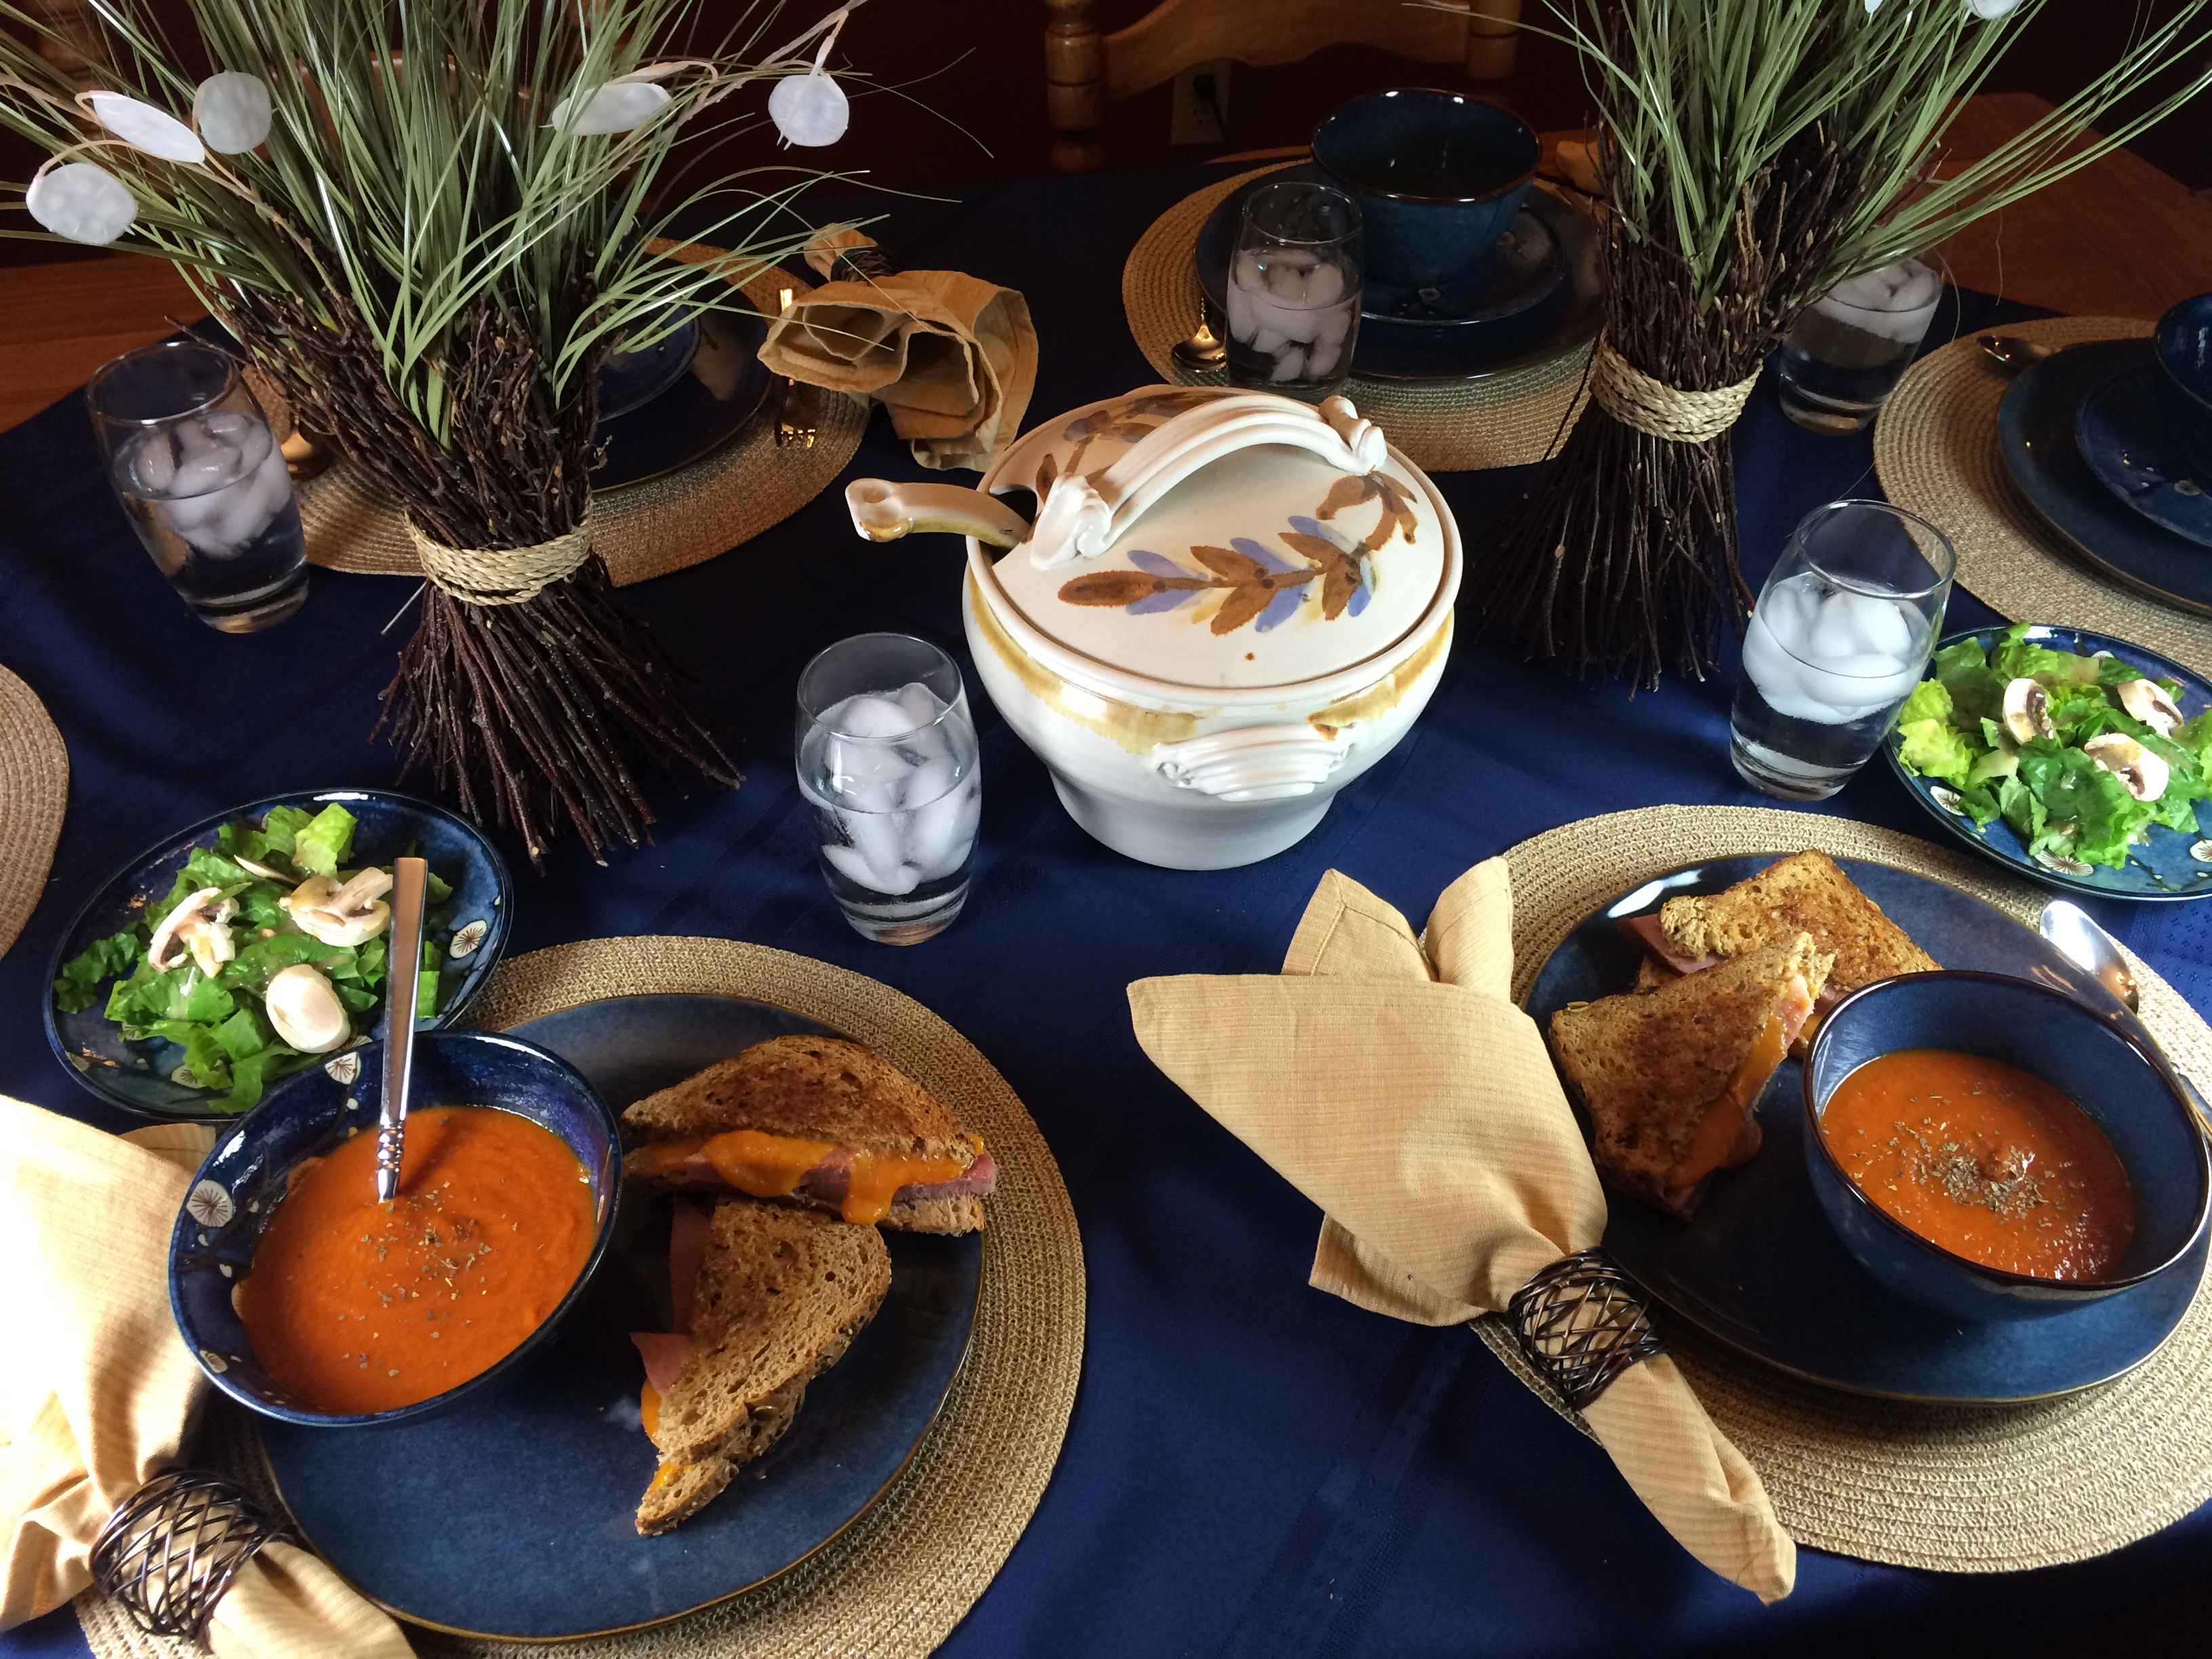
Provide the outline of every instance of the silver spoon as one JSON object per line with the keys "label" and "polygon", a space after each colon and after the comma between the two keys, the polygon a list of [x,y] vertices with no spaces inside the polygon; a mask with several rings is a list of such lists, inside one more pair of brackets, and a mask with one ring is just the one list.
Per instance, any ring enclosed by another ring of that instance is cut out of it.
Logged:
{"label": "silver spoon", "polygon": [[[2039,917],[2038,931],[2061,955],[2091,975],[2131,1012],[2138,1012],[2141,990],[2115,939],[2080,907],[2064,899],[2049,902]],[[2166,1064],[2188,1096],[2198,1118],[2200,1129],[2212,1137],[2212,1109],[2192,1079],[2172,1066],[2170,1060]]]}
{"label": "silver spoon", "polygon": [[421,959],[426,874],[426,862],[417,856],[395,860],[386,969],[388,997],[384,1082],[378,1131],[375,1187],[380,1202],[391,1202],[398,1189],[416,1034],[415,1017]]}
{"label": "silver spoon", "polygon": [[1976,342],[1992,361],[2008,372],[2016,374],[2033,363],[2054,355],[2057,348],[2018,337],[1990,333],[1978,336]]}

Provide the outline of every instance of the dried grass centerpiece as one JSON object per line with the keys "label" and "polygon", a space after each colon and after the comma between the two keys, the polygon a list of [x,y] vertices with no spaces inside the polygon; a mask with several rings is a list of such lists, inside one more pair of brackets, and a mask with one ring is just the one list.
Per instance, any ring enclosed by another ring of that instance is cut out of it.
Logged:
{"label": "dried grass centerpiece", "polygon": [[[404,509],[429,581],[378,723],[474,817],[492,814],[520,833],[535,865],[563,813],[596,859],[616,841],[635,845],[653,819],[632,757],[735,787],[738,772],[644,630],[619,607],[589,537],[599,367],[613,345],[649,346],[726,287],[799,251],[809,234],[788,200],[819,173],[781,167],[766,190],[741,175],[718,179],[671,204],[655,192],[678,138],[758,125],[753,100],[731,96],[772,80],[768,112],[788,141],[819,145],[845,131],[845,94],[821,68],[844,9],[762,52],[776,7],[755,7],[710,51],[693,53],[698,0],[189,0],[198,37],[189,59],[164,39],[152,0],[102,0],[91,91],[81,90],[32,49],[49,26],[0,0],[0,120],[56,152],[22,192],[23,204],[51,235],[167,256],[292,401],[302,424],[327,434]],[[727,256],[689,265],[647,252],[681,216]],[[196,82],[185,69],[196,60],[218,71]]]}
{"label": "dried grass centerpiece", "polygon": [[1717,666],[1723,623],[1741,627],[1752,596],[1740,571],[1729,432],[1772,349],[1806,307],[1839,283],[1927,249],[1968,223],[2110,152],[2212,84],[2204,64],[2100,136],[2092,127],[2123,100],[2212,40],[2207,0],[2192,0],[2161,26],[2138,28],[2118,64],[1990,155],[1939,176],[1942,134],[2040,0],[1553,0],[1564,37],[1578,47],[1600,118],[1596,159],[1607,210],[1601,252],[1608,283],[1605,326],[1593,362],[1590,401],[1545,477],[1501,524],[1477,630],[1588,678],[1610,677],[1654,688],[1667,668],[1701,678]]}

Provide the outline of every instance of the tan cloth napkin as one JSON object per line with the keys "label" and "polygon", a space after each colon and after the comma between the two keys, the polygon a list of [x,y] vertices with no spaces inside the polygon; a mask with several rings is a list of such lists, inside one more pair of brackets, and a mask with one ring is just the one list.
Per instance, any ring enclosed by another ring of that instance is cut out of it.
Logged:
{"label": "tan cloth napkin", "polygon": [[[1183,976],[1139,981],[1128,989],[1138,1039],[1164,1072],[1326,1212],[1310,1281],[1366,1309],[1435,1326],[1499,1311],[1537,1270],[1601,1240],[1606,1200],[1535,1024],[1510,1000],[1512,890],[1504,860],[1492,860],[1465,873],[1440,897],[1421,941],[1395,910],[1335,871],[1324,877],[1293,939],[1281,976]],[[1722,1576],[1771,1602],[1793,1588],[1796,1555],[1753,1469],[1707,1417],[1673,1361],[1662,1355],[1628,1368],[1583,1413],[1634,1492],[1692,1554]]]}
{"label": "tan cloth napkin", "polygon": [[[771,322],[759,356],[768,368],[796,380],[874,398],[887,407],[898,437],[909,442],[917,462],[933,469],[985,468],[997,450],[1017,436],[1035,385],[1039,346],[1023,295],[956,271],[913,270],[872,279],[831,282],[810,292]],[[867,239],[847,229],[826,239],[836,247],[869,246]]]}
{"label": "tan cloth napkin", "polygon": [[[1,1631],[49,1612],[89,1584],[89,1548],[117,1505],[178,1456],[187,1424],[208,1385],[173,1324],[167,1289],[167,1240],[193,1173],[215,1140],[208,1126],[161,1126],[117,1137],[2,1096],[0,1102],[0,1318],[9,1351],[0,1376],[0,1517],[8,1526]],[[220,1659],[410,1659],[412,1650],[395,1624],[312,1554],[281,1542],[269,1544],[244,1565],[215,1611],[209,1641]]]}

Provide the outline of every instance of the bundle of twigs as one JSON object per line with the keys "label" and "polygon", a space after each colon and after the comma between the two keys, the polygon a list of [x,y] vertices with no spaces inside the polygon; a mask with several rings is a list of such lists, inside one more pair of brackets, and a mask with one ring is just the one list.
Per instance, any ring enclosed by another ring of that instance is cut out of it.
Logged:
{"label": "bundle of twigs", "polygon": [[[1653,688],[1666,668],[1700,678],[1717,665],[1722,624],[1740,624],[1753,597],[1739,570],[1729,435],[1686,442],[1637,426],[1633,412],[1617,413],[1600,396],[1577,421],[1554,465],[1499,529],[1480,630],[1520,642],[1531,655],[1563,659],[1577,674],[1620,678]],[[1653,237],[1638,240],[1617,216],[1607,219],[1601,256],[1607,282],[1606,346],[1662,386],[1717,392],[1753,377],[1791,318],[1791,273],[1803,259],[1825,260],[1861,184],[1850,159],[1823,130],[1814,127],[1742,186],[1723,281],[1709,307],[1698,309],[1686,261],[1663,220]],[[1616,148],[1600,143],[1600,177],[1617,188],[1622,162]]]}
{"label": "bundle of twigs", "polygon": [[2212,40],[2205,0],[2187,0],[2164,24],[2140,26],[2119,62],[1994,154],[1936,179],[1943,131],[2043,0],[1552,0],[1563,36],[1577,47],[1599,116],[1607,328],[1593,357],[1590,399],[1545,477],[1495,531],[1496,552],[1469,584],[1479,631],[1588,678],[1613,677],[1652,688],[1668,668],[1700,678],[1717,665],[1723,623],[1740,626],[1752,597],[1740,572],[1729,429],[1764,359],[1805,307],[1838,284],[1932,246],[1964,225],[2109,152],[2212,84],[2209,64],[2101,132],[2094,131],[2113,106]]}
{"label": "bundle of twigs", "polygon": [[[796,253],[811,232],[787,204],[821,173],[787,167],[766,191],[742,175],[714,180],[675,202],[654,198],[680,134],[744,127],[758,118],[730,96],[757,82],[775,82],[769,109],[787,135],[817,144],[842,131],[843,95],[820,70],[851,0],[763,52],[775,0],[747,9],[724,39],[700,51],[697,0],[596,0],[583,7],[483,0],[188,0],[211,76],[197,81],[167,41],[151,0],[104,0],[85,94],[14,33],[0,29],[0,121],[54,149],[21,204],[53,234],[167,256],[280,386],[305,426],[328,434],[406,515],[428,576],[416,631],[403,652],[377,724],[473,817],[495,817],[518,831],[534,865],[564,816],[593,855],[642,838],[654,817],[634,768],[641,757],[731,787],[741,777],[669,665],[616,600],[605,564],[588,548],[599,366],[617,342],[642,349],[746,276]],[[727,255],[704,264],[666,259],[652,250],[682,216]],[[35,40],[49,25],[0,0],[0,19]]]}

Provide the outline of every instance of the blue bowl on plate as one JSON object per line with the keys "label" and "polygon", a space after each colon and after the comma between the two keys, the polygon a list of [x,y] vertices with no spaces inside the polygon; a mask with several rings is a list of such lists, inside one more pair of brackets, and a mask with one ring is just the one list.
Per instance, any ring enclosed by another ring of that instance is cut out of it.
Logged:
{"label": "blue bowl on plate", "polygon": [[2154,349],[2167,394],[2162,402],[2185,455],[2198,471],[2199,480],[2212,471],[2212,293],[2180,302],[2162,315],[2154,332]]}
{"label": "blue bowl on plate", "polygon": [[[1901,1297],[1964,1321],[2014,1319],[2062,1313],[2148,1281],[2186,1255],[2204,1224],[2212,1192],[2212,1168],[2193,1110],[2161,1061],[2122,1030],[2114,1020],[2041,983],[1981,971],[1911,974],[1877,981],[1844,998],[1824,1019],[1803,1071],[1806,1161],[1814,1191],[1827,1219],[1847,1250],[1875,1279]],[[1853,1182],[1820,1133],[1820,1118],[1837,1086],[1859,1065],[1883,1054],[1921,1048],[1948,1048],[2001,1060],[2039,1076],[2078,1104],[2108,1137],[2134,1190],[2137,1224],[2127,1251],[2109,1277],[2091,1280],[2057,1280],[1990,1268],[1923,1239],[1874,1204]]]}
{"label": "blue bowl on plate", "polygon": [[1534,175],[1541,149],[1537,133],[1516,114],[1461,93],[1403,88],[1358,98],[1319,123],[1311,143],[1314,159],[1322,173],[1358,198],[1364,220],[1364,309],[1384,312],[1411,298],[1449,314],[1477,303],[1498,240],[1513,222]]}
{"label": "blue bowl on plate", "polygon": [[[470,1031],[426,1033],[416,1039],[412,1083],[417,1109],[454,1104],[489,1105],[512,1111],[553,1132],[575,1153],[588,1176],[598,1219],[597,1235],[576,1281],[541,1325],[508,1355],[465,1383],[414,1405],[375,1413],[334,1414],[312,1409],[275,1382],[260,1366],[231,1299],[233,1289],[249,1272],[259,1237],[284,1194],[292,1170],[356,1133],[375,1133],[382,1094],[383,1044],[369,1045],[286,1079],[222,1138],[198,1170],[172,1234],[168,1273],[171,1306],[184,1341],[217,1389],[258,1413],[307,1426],[350,1427],[395,1424],[438,1413],[521,1363],[580,1303],[605,1252],[615,1219],[621,1167],[617,1118],[574,1068],[545,1049],[510,1036]],[[358,1061],[348,1082],[330,1075],[343,1061]]]}
{"label": "blue bowl on plate", "polygon": [[[194,847],[212,848],[222,824],[260,821],[273,807],[292,806],[314,812],[328,803],[341,804],[357,818],[353,856],[357,864],[383,863],[413,850],[454,890],[444,908],[452,927],[429,937],[443,951],[470,923],[484,923],[482,939],[465,957],[441,963],[441,1012],[417,1023],[422,1031],[454,1023],[481,988],[504,950],[513,907],[510,876],[500,852],[480,830],[439,805],[392,791],[328,789],[276,796],[226,811],[173,834],[137,856],[88,898],[61,936],[44,980],[44,1024],[52,1050],[81,1085],[106,1103],[145,1117],[170,1121],[231,1121],[237,1115],[212,1109],[217,1092],[186,1087],[171,1078],[185,1057],[182,1047],[162,1039],[131,1042],[104,1015],[105,993],[90,1007],[71,1013],[58,1009],[51,989],[63,966],[99,940],[133,925],[147,902],[165,896]],[[356,1028],[373,1038],[383,1036],[385,1017],[380,1006],[374,1023]]]}

